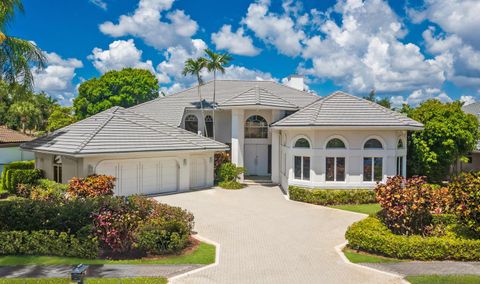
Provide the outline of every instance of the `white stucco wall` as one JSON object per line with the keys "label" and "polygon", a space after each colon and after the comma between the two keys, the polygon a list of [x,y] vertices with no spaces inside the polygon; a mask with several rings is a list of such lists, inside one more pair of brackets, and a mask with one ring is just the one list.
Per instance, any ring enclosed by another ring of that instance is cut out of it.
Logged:
{"label": "white stucco wall", "polygon": [[[297,130],[296,129],[279,131],[280,148],[278,152],[279,157],[273,159],[279,161],[279,182],[285,190],[290,185],[294,185],[310,187],[329,188],[371,188],[375,186],[376,182],[367,182],[363,181],[363,157],[383,157],[382,181],[385,181],[387,177],[395,175],[397,167],[396,162],[397,156],[403,156],[404,161],[403,166],[403,172],[406,173],[406,131],[380,130],[344,130],[340,131],[330,130],[317,130],[311,129]],[[325,175],[326,167],[326,157],[345,157],[345,181],[326,181]],[[310,180],[299,180],[294,178],[294,156],[310,156]],[[384,148],[381,150],[373,150],[363,149],[364,143],[371,138],[375,138],[381,141]],[[345,142],[347,149],[326,149],[326,143],[333,138],[340,138]],[[296,148],[292,147],[297,139],[303,137],[310,141],[311,148],[307,149]],[[404,149],[397,149],[397,144],[399,139],[403,139]]]}
{"label": "white stucco wall", "polygon": [[10,147],[0,147],[0,176],[2,172],[4,165],[14,161],[27,160],[32,160],[35,158],[34,153],[26,151],[21,150],[19,146],[12,146]]}

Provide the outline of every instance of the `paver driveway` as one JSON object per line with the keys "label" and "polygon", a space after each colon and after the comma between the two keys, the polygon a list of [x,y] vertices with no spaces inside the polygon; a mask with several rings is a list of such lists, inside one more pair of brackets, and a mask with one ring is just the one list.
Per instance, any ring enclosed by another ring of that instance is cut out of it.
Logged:
{"label": "paver driveway", "polygon": [[401,283],[398,278],[344,263],[333,247],[345,242],[344,234],[348,225],[362,218],[360,215],[343,211],[286,200],[278,187],[252,186],[242,190],[232,191],[217,188],[208,190],[157,197],[159,201],[189,209],[195,216],[195,228],[200,235],[220,243],[220,264],[174,281],[176,283],[345,283]]}

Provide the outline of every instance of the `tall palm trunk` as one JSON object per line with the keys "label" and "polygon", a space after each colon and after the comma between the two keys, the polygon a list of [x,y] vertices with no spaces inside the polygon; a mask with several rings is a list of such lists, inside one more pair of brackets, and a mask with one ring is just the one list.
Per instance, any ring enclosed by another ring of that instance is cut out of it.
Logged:
{"label": "tall palm trunk", "polygon": [[206,137],[208,137],[208,129],[206,128],[205,121],[205,116],[203,104],[203,100],[201,94],[201,81],[202,81],[200,77],[198,76],[197,75],[198,84],[197,89],[197,93],[199,97],[200,103],[200,105],[202,117],[203,124],[202,122],[203,127],[203,131],[204,131]]}
{"label": "tall palm trunk", "polygon": [[212,117],[213,123],[212,121],[213,126],[212,128],[213,134],[213,138],[215,141],[216,135],[216,129],[215,125],[216,121],[215,117],[216,103],[216,71],[214,71],[213,74],[214,74],[213,87],[213,98]]}

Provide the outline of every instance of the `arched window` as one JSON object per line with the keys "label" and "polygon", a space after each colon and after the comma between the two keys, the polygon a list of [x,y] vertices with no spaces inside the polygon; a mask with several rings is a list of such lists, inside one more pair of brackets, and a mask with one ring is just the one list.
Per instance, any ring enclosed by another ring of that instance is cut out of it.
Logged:
{"label": "arched window", "polygon": [[198,133],[198,120],[196,116],[191,114],[189,115],[187,115],[185,119],[185,129],[194,133]]}
{"label": "arched window", "polygon": [[308,140],[304,138],[299,138],[295,143],[294,147],[297,148],[310,148],[310,144]]}
{"label": "arched window", "polygon": [[397,145],[397,149],[403,149],[404,147],[404,145],[402,139],[399,139]]}
{"label": "arched window", "polygon": [[268,124],[266,120],[261,116],[257,115],[253,115],[248,118],[245,123],[245,138],[268,138]]}
{"label": "arched window", "polygon": [[345,144],[341,139],[337,138],[332,138],[334,139],[329,140],[326,146],[327,149],[332,148],[339,148],[344,149],[346,148]]}
{"label": "arched window", "polygon": [[364,145],[364,149],[383,149],[383,146],[381,142],[377,139],[372,138],[372,139],[367,140]]}
{"label": "arched window", "polygon": [[205,132],[206,130],[205,136],[208,137],[213,137],[213,130],[214,132],[213,125],[213,120],[212,116],[208,115],[205,118]]}

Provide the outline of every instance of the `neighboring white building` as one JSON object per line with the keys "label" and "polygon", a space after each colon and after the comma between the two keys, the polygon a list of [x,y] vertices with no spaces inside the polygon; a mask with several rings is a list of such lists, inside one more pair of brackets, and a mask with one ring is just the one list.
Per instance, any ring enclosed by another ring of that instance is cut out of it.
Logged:
{"label": "neighboring white building", "polygon": [[[201,86],[200,91],[203,100],[200,104],[196,87],[150,101],[126,110],[117,108],[94,116],[23,146],[37,152],[37,166],[45,171],[49,177],[65,182],[71,177],[99,173],[113,174],[117,177],[117,194],[171,192],[213,185],[213,152],[230,148],[232,162],[247,169],[247,175],[261,176],[281,185],[285,189],[290,185],[331,188],[372,188],[377,181],[384,181],[387,176],[406,173],[406,131],[423,129],[421,124],[376,104],[342,92],[337,92],[323,98],[305,91],[301,77],[293,76],[289,85],[301,88],[300,90],[270,81],[251,81],[217,80],[215,88],[217,109],[212,111],[213,81]],[[183,149],[184,142],[189,142],[198,148]],[[110,115],[123,122],[116,124],[107,119]],[[176,181],[163,184],[163,180],[168,177],[175,177]],[[171,171],[167,174],[159,174],[159,169]],[[168,160],[165,164],[159,161],[164,158]],[[157,128],[168,129],[159,132]],[[163,147],[166,140],[169,147]]]}
{"label": "neighboring white building", "polygon": [[27,160],[34,160],[34,153],[32,152],[22,150],[19,146],[21,143],[29,141],[33,139],[33,137],[23,134],[17,131],[11,130],[4,126],[0,126],[0,176],[1,176],[4,166],[9,163],[14,161]]}

